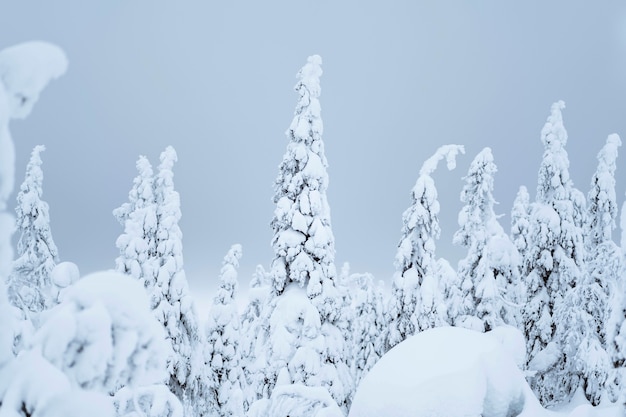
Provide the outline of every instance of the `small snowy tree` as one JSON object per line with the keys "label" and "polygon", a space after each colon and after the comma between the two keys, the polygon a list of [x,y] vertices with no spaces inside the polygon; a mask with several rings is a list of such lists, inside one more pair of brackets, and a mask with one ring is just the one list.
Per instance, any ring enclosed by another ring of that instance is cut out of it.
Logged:
{"label": "small snowy tree", "polygon": [[[129,193],[129,201],[113,211],[114,216],[124,227],[124,233],[120,235],[116,242],[116,246],[120,251],[120,255],[116,260],[116,270],[130,275],[141,282],[151,292],[155,283],[154,279],[158,266],[157,262],[156,231],[157,224],[156,211],[156,204],[154,192],[154,176],[151,164],[145,156],[140,156],[136,164],[138,174]],[[157,299],[151,300],[152,308],[156,307]]]}
{"label": "small snowy tree", "polygon": [[458,271],[461,281],[461,288],[463,293],[462,310],[465,316],[480,319],[480,324],[474,320],[466,321],[462,317],[454,324],[472,327],[478,324],[476,331],[488,331],[504,323],[514,325],[518,324],[519,313],[511,308],[512,303],[503,298],[503,293],[508,289],[508,296],[514,299],[515,304],[520,304],[522,294],[515,294],[514,289],[519,288],[518,266],[520,262],[518,253],[499,223],[493,207],[496,203],[493,194],[493,176],[497,170],[490,148],[485,148],[474,159],[465,178],[466,182],[461,193],[461,201],[465,204],[458,216],[459,230],[454,234],[453,243],[469,248],[467,256],[459,262]]}
{"label": "small snowy tree", "polygon": [[221,283],[210,312],[206,328],[207,342],[205,346],[205,364],[208,373],[209,403],[215,409],[214,413],[221,417],[234,417],[243,416],[244,410],[243,387],[244,377],[242,368],[241,341],[241,333],[239,316],[237,310],[236,298],[238,289],[237,270],[242,253],[241,245],[236,244],[232,246],[224,259],[220,277]]}
{"label": "small snowy tree", "polygon": [[241,333],[242,337],[241,349],[243,361],[242,366],[245,378],[244,391],[244,410],[248,411],[251,404],[263,397],[264,381],[264,359],[266,348],[261,341],[267,340],[267,324],[264,320],[264,310],[270,304],[271,286],[268,275],[262,265],[257,265],[248,289],[248,303],[242,315]]}
{"label": "small snowy tree", "polygon": [[[274,297],[266,311],[265,319],[268,339],[260,342],[267,344],[269,350],[266,359],[265,392],[269,393],[280,385],[298,384],[327,389],[340,407],[346,409],[352,389],[349,369],[347,363],[347,349],[340,326],[340,313],[343,300],[337,286],[337,275],[334,261],[335,251],[330,219],[330,211],[326,195],[328,183],[327,165],[322,138],[323,128],[319,98],[320,94],[321,58],[315,55],[308,58],[307,64],[297,73],[299,80],[294,89],[300,94],[294,118],[287,132],[289,143],[279,168],[279,174],[275,184],[275,214],[271,224],[274,234],[272,241],[274,256],[270,273]],[[299,287],[305,287],[305,297],[300,299]],[[298,298],[299,304],[293,306],[291,298]]]}
{"label": "small snowy tree", "polygon": [[[565,104],[560,101],[552,105],[551,114],[541,132],[541,138],[545,148],[540,168],[536,202],[531,207],[529,239],[532,244],[528,247],[524,261],[524,273],[528,298],[524,311],[524,320],[528,349],[529,367],[543,365],[535,369],[536,375],[531,381],[531,386],[544,405],[555,404],[568,398],[576,388],[578,383],[573,361],[568,360],[562,348],[567,338],[567,328],[572,326],[566,321],[574,316],[579,306],[569,303],[564,304],[564,297],[572,288],[581,283],[585,252],[579,213],[581,202],[569,176],[569,162],[566,150],[567,133],[564,127],[561,111]],[[538,357],[552,357],[551,361],[534,359]],[[552,355],[555,346],[561,352],[557,355]]]}
{"label": "small snowy tree", "polygon": [[389,310],[389,329],[387,337],[387,349],[391,348],[408,337],[424,329],[450,324],[448,313],[449,308],[444,299],[437,276],[438,264],[435,255],[435,241],[440,235],[438,215],[440,209],[433,178],[431,176],[441,159],[446,158],[448,170],[456,166],[456,156],[459,152],[464,153],[464,147],[457,145],[446,145],[439,148],[433,156],[424,162],[418,179],[412,190],[412,204],[403,214],[402,235],[395,258],[396,272],[392,285],[392,293]]}
{"label": "small snowy tree", "polygon": [[381,283],[375,289],[372,274],[355,274],[351,277],[357,285],[353,300],[352,308],[355,319],[351,330],[354,336],[352,343],[352,370],[356,387],[360,381],[382,356],[385,352],[383,332],[386,325],[383,308],[384,304]]}
{"label": "small snowy tree", "polygon": [[37,145],[33,150],[27,167],[25,179],[17,196],[18,205],[16,209],[18,231],[20,235],[17,248],[17,258],[13,263],[13,271],[9,277],[8,286],[9,297],[13,304],[23,310],[28,317],[35,313],[39,313],[51,307],[54,303],[50,278],[50,273],[58,261],[58,251],[51,234],[48,204],[42,200],[42,194],[43,172],[41,168],[42,161],[40,154],[46,147]]}

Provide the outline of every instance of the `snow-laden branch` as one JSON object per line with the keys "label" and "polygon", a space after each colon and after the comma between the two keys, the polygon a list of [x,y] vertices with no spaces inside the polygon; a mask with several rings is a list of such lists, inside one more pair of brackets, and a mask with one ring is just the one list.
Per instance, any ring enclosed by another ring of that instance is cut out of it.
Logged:
{"label": "snow-laden branch", "polygon": [[445,158],[448,170],[453,170],[456,166],[456,157],[458,153],[465,154],[464,146],[460,145],[443,145],[428,159],[424,162],[420,171],[420,175],[431,175],[435,171],[440,160]]}

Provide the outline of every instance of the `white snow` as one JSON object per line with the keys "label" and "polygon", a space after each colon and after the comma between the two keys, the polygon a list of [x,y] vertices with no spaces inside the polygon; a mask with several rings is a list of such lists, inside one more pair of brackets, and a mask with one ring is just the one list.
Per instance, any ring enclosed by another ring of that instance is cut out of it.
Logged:
{"label": "white snow", "polygon": [[41,92],[48,82],[61,76],[66,72],[68,64],[67,58],[63,50],[57,46],[46,42],[32,41],[19,44],[0,51],[0,79],[4,85],[8,97],[11,118],[24,118],[29,115]]}
{"label": "white snow", "polygon": [[526,383],[510,352],[495,337],[465,329],[452,327],[442,327],[427,330],[409,338],[392,349],[373,367],[361,383],[353,400],[349,417],[430,417],[481,416],[485,417],[514,416],[524,408]]}

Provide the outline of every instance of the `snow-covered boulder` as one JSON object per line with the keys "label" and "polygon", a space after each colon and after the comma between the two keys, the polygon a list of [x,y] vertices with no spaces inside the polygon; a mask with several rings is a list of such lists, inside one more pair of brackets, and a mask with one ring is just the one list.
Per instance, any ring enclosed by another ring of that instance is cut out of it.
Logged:
{"label": "snow-covered boulder", "polygon": [[348,417],[462,417],[512,417],[527,414],[530,408],[537,411],[541,410],[526,383],[523,373],[516,364],[515,356],[519,356],[514,330],[510,328],[491,334],[453,327],[442,327],[421,332],[399,344],[382,357],[359,385]]}

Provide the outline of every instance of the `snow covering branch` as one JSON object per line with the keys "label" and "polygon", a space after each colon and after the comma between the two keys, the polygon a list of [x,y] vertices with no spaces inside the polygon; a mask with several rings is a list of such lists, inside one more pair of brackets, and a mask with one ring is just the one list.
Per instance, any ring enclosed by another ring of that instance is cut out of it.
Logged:
{"label": "snow covering branch", "polygon": [[460,145],[443,145],[428,159],[424,162],[420,171],[420,176],[425,175],[431,175],[435,171],[440,160],[445,158],[448,170],[453,170],[456,166],[456,157],[458,153],[465,154],[464,146]]}

